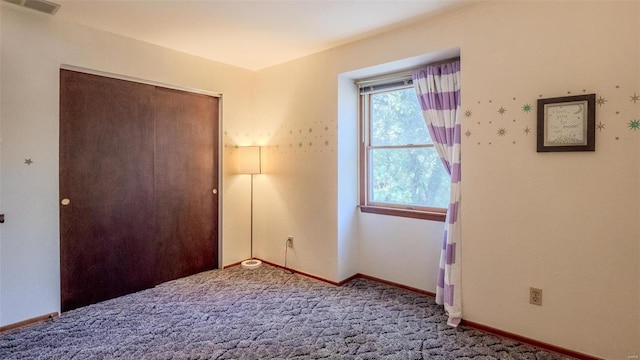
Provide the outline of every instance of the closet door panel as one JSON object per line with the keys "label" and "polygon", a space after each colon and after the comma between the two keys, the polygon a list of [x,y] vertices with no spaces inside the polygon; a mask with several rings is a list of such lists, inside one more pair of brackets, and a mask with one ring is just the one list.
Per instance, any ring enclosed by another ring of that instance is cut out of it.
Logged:
{"label": "closet door panel", "polygon": [[162,265],[158,270],[160,282],[185,276],[217,267],[217,241],[218,195],[213,193],[218,183],[217,163],[218,155],[218,99],[208,96],[163,88],[156,88],[155,98],[156,102],[155,112],[156,132],[155,169],[157,258]]}
{"label": "closet door panel", "polygon": [[64,70],[60,72],[60,200],[69,199],[69,205],[60,205],[61,246],[61,299],[63,312],[68,310],[150,287],[154,284],[155,258],[155,226],[153,176],[154,172],[154,86]]}

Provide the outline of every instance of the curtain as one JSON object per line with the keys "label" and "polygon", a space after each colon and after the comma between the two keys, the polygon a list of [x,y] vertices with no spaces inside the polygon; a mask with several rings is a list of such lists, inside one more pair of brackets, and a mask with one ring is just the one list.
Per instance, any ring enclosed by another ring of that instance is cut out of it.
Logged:
{"label": "curtain", "polygon": [[460,187],[461,174],[460,169],[461,154],[460,95],[460,60],[449,63],[435,65],[414,71],[412,78],[429,132],[434,142],[435,147],[451,179],[450,201],[446,217],[444,234],[439,266],[438,283],[436,291],[436,303],[443,305],[448,315],[448,324],[455,327],[459,324],[462,318],[461,296],[460,251],[461,232],[459,214],[461,196]]}

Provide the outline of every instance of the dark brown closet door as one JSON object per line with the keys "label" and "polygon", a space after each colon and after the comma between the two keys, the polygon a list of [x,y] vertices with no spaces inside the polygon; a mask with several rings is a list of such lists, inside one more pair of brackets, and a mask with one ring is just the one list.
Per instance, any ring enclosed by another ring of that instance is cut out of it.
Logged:
{"label": "dark brown closet door", "polygon": [[162,282],[217,267],[217,194],[212,194],[218,182],[217,164],[218,154],[218,98],[70,71],[61,70],[60,119],[60,158],[61,298],[63,311],[119,296],[153,286]]}
{"label": "dark brown closet door", "polygon": [[[152,86],[70,71],[60,70],[60,178],[61,274],[61,289],[62,311],[68,310],[143,289],[154,285],[154,269],[156,265],[154,254],[155,219],[153,215],[154,201],[153,175],[154,163],[154,119],[153,102],[155,90]],[[65,207],[65,198],[70,201]]]}
{"label": "dark brown closet door", "polygon": [[218,98],[163,88],[156,88],[156,169],[155,186],[156,190],[157,246],[157,255],[160,263],[171,265],[159,267],[158,274],[160,282],[215,268],[217,264],[217,195],[213,193],[217,183]]}

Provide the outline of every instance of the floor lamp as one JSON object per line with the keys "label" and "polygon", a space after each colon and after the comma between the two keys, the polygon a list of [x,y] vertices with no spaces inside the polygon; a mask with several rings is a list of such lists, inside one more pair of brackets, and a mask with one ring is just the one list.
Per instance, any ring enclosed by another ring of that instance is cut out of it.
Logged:
{"label": "floor lamp", "polygon": [[261,164],[261,147],[257,146],[238,147],[239,154],[240,170],[240,174],[247,174],[251,175],[251,207],[250,211],[251,233],[251,255],[250,259],[246,260],[241,263],[241,266],[246,269],[254,269],[261,266],[262,262],[253,258],[253,183],[253,175],[262,173]]}

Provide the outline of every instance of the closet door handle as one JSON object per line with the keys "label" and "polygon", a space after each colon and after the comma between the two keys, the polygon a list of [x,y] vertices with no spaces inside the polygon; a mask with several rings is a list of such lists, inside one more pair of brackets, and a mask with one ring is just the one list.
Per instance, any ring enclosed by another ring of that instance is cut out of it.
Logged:
{"label": "closet door handle", "polygon": [[218,193],[218,190],[217,189],[213,189],[212,192],[214,195]]}
{"label": "closet door handle", "polygon": [[65,198],[61,200],[61,204],[64,206],[66,206],[70,204],[70,199],[66,198]]}

